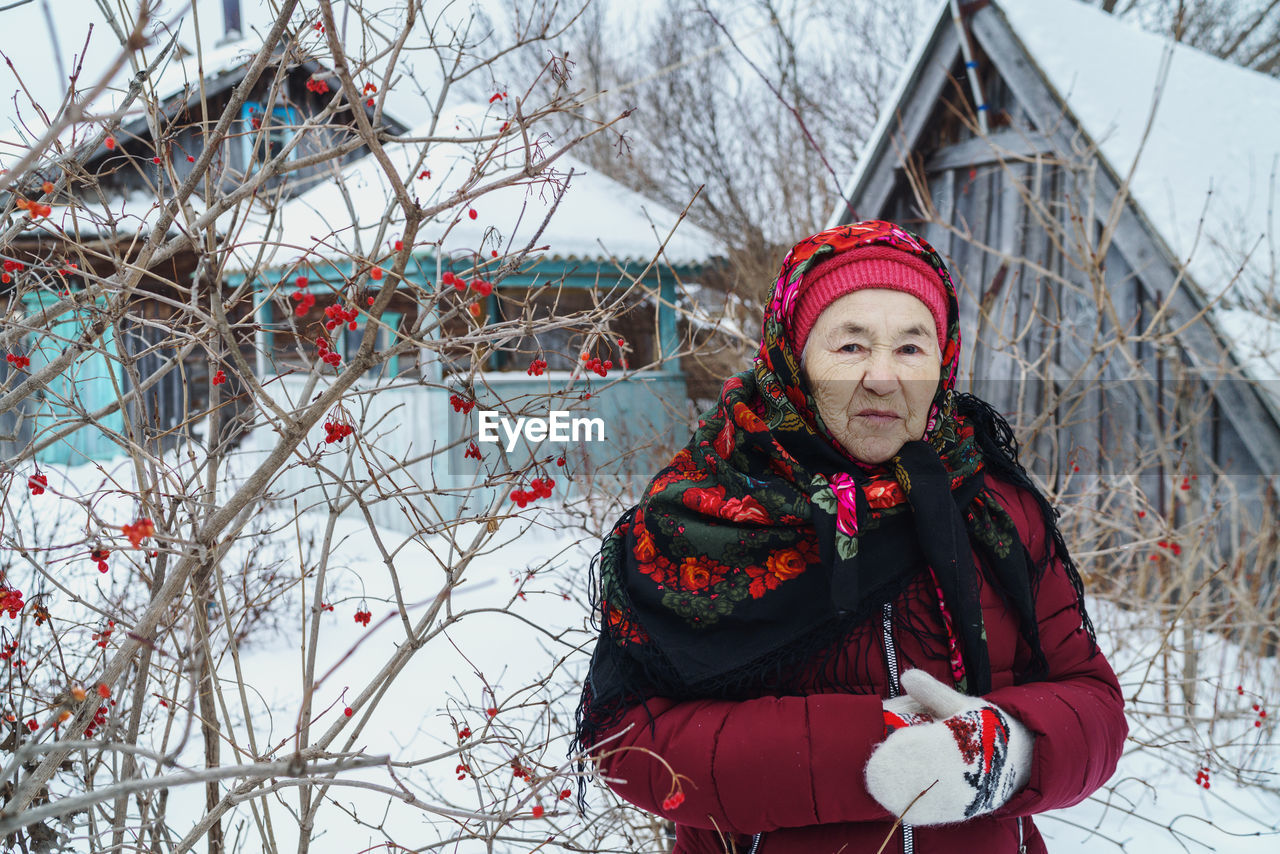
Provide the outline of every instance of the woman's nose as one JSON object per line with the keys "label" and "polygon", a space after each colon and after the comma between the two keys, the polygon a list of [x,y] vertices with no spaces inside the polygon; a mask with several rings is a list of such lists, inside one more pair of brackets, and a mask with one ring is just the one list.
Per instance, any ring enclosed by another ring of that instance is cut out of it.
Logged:
{"label": "woman's nose", "polygon": [[863,385],[870,391],[876,394],[888,394],[893,392],[898,384],[898,378],[888,355],[874,350],[866,363],[866,371],[863,376]]}

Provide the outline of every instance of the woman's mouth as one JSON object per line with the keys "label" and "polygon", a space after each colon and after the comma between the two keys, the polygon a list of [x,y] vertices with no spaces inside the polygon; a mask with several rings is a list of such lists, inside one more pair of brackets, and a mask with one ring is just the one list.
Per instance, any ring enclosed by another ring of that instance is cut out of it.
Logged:
{"label": "woman's mouth", "polygon": [[873,426],[882,426],[890,424],[900,419],[899,415],[893,411],[883,410],[866,409],[857,413],[856,417]]}

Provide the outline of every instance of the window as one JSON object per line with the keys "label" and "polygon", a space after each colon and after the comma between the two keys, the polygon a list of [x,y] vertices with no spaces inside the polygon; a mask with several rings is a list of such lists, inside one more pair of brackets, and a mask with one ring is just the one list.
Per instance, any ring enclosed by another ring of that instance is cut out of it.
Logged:
{"label": "window", "polygon": [[[275,158],[282,152],[296,130],[298,115],[294,108],[286,106],[273,107],[269,112],[262,103],[247,100],[242,107],[241,161],[246,173],[252,172],[256,165]],[[296,155],[296,149],[290,156]]]}

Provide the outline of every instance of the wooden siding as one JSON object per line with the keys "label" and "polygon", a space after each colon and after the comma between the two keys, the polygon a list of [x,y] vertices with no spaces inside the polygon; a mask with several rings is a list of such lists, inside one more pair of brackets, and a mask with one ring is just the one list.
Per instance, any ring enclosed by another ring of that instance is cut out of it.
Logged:
{"label": "wooden siding", "polygon": [[[871,147],[849,203],[863,218],[887,217],[917,228],[949,260],[960,297],[964,356],[960,383],[991,402],[1023,428],[1039,427],[1028,451],[1038,473],[1054,486],[1067,474],[1128,474],[1154,430],[1175,430],[1200,454],[1190,465],[1252,477],[1256,489],[1280,476],[1280,424],[1270,403],[1245,381],[1218,381],[1208,369],[1228,360],[1223,339],[1198,317],[1202,296],[1179,275],[1173,256],[1132,204],[1124,206],[1107,253],[1102,281],[1091,281],[1081,247],[1094,246],[1121,182],[1103,162],[1078,162],[1079,132],[995,10],[987,8],[971,19],[976,57],[993,118],[990,138],[975,138],[970,122],[962,121],[968,87],[948,21],[943,21],[902,100],[891,108],[904,118]],[[1159,352],[1132,334],[1148,325],[1164,303],[1163,329],[1178,330],[1177,345]],[[1127,358],[1099,361],[1093,356],[1119,335]],[[1159,405],[1153,409],[1137,405],[1141,396]],[[1173,476],[1160,465],[1152,474]]]}

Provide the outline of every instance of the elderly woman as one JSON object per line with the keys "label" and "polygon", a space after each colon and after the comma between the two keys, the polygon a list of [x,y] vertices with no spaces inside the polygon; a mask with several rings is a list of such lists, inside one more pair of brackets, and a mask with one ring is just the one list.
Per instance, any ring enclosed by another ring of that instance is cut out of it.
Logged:
{"label": "elderly woman", "polygon": [[785,260],[765,317],[762,343],[752,369],[731,377],[690,440],[604,540],[599,559],[601,629],[579,715],[578,743],[593,754],[605,779],[624,799],[676,823],[676,852],[871,852],[884,851],[1017,852],[1046,850],[1029,815],[1079,803],[1112,775],[1127,731],[1117,679],[1096,645],[1077,573],[1047,501],[1026,476],[1008,424],[982,400],[953,390],[960,352],[956,291],[938,254],[924,241],[891,223],[871,221],[830,229],[796,244]]}

